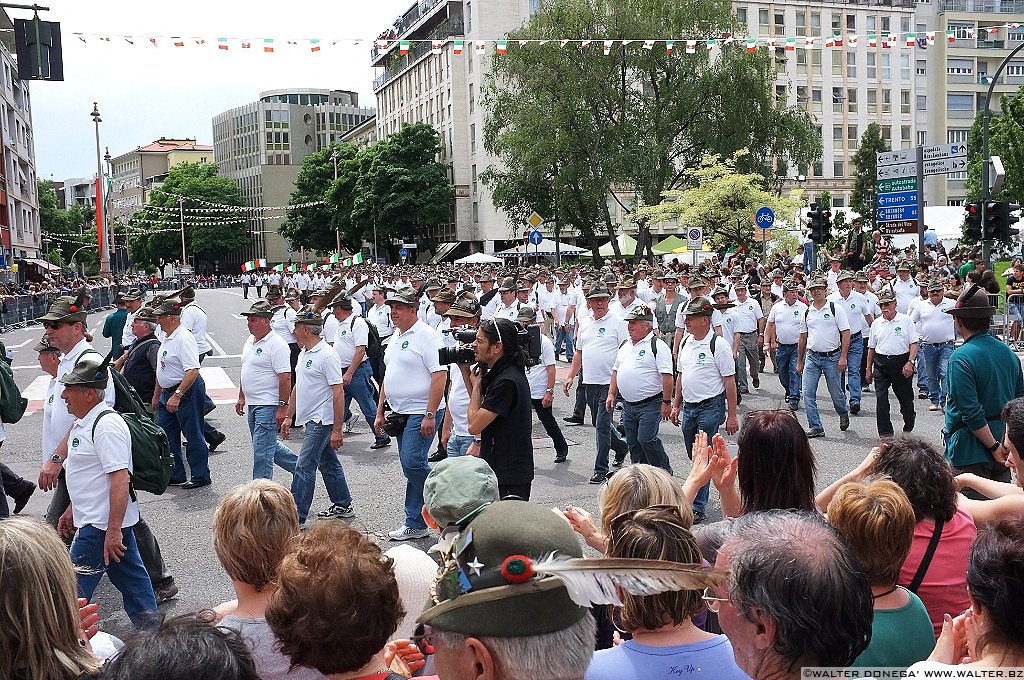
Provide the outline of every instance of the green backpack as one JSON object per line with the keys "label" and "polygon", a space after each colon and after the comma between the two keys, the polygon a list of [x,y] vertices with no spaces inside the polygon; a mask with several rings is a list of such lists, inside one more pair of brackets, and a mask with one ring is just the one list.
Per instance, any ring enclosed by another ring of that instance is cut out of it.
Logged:
{"label": "green backpack", "polygon": [[[371,359],[380,359],[383,355],[383,348],[378,329],[375,323],[370,322],[364,318],[368,328],[368,337],[366,347],[366,355]],[[350,324],[350,331],[354,331],[354,325],[356,318],[362,318],[353,314]]]}
{"label": "green backpack", "polygon": [[5,351],[0,362],[0,422],[9,424],[18,422],[23,416],[27,408],[28,401],[22,395],[15,381],[13,372],[6,359]]}

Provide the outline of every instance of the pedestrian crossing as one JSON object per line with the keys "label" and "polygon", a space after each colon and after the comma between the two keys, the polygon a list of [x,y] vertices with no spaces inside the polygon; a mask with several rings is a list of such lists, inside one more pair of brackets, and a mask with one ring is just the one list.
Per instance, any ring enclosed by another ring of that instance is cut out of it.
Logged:
{"label": "pedestrian crossing", "polygon": [[[200,367],[200,373],[206,385],[207,394],[215,404],[233,404],[237,401],[238,389],[226,372],[223,368],[214,366]],[[22,396],[28,400],[28,406],[25,413],[26,417],[42,411],[50,378],[47,374],[35,378],[28,387],[22,390]]]}

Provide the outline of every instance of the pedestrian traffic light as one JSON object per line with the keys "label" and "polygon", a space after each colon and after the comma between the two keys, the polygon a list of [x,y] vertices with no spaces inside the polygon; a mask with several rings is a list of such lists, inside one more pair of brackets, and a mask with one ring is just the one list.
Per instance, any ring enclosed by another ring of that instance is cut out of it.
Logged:
{"label": "pedestrian traffic light", "polygon": [[818,203],[812,203],[807,216],[809,223],[811,241],[819,245],[823,242],[821,239],[823,219],[823,213]]}
{"label": "pedestrian traffic light", "polygon": [[993,201],[988,201],[985,205],[985,210],[983,222],[983,240],[994,240],[999,238],[1000,229],[999,228],[999,202]]}
{"label": "pedestrian traffic light", "polygon": [[1018,222],[1020,218],[1013,214],[1021,209],[1021,205],[1007,202],[997,202],[996,207],[998,232],[996,237],[1003,242],[1010,242],[1013,238],[1019,234],[1019,230],[1011,226]]}
{"label": "pedestrian traffic light", "polygon": [[828,242],[831,238],[832,223],[831,222],[831,213],[828,209],[821,211],[821,216],[820,239],[819,243],[824,244]]}
{"label": "pedestrian traffic light", "polygon": [[982,241],[982,203],[973,203],[966,206],[966,237],[968,242],[979,243]]}

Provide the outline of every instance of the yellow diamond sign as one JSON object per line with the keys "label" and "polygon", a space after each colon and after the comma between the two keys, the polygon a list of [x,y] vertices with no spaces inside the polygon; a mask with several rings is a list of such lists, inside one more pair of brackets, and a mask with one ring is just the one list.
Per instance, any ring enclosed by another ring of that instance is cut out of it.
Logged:
{"label": "yellow diamond sign", "polygon": [[534,212],[528,217],[527,222],[528,224],[535,229],[539,228],[544,221],[544,219],[536,212]]}

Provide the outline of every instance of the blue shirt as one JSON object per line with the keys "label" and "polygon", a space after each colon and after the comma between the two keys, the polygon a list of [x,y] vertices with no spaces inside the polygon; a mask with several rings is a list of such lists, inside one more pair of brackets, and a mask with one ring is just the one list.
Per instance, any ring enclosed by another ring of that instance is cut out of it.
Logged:
{"label": "blue shirt", "polygon": [[595,652],[590,666],[585,675],[585,680],[696,680],[704,678],[718,680],[749,680],[748,676],[737,666],[731,644],[724,635],[701,642],[665,647],[657,647],[639,644],[633,640],[625,641],[616,647]]}

